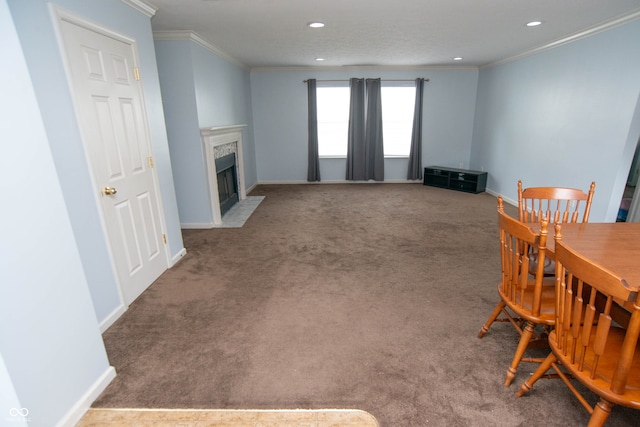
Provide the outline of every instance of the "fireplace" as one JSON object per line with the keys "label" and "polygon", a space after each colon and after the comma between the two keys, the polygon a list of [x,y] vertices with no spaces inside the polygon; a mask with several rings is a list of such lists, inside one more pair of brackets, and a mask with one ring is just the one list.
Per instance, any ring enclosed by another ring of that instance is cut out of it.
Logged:
{"label": "fireplace", "polygon": [[234,125],[221,127],[201,128],[202,141],[204,146],[212,221],[211,227],[222,227],[222,216],[236,203],[245,199],[246,195],[244,184],[244,176],[242,146],[242,130],[245,125]]}
{"label": "fireplace", "polygon": [[236,157],[235,152],[216,159],[215,158],[217,177],[219,202],[220,204],[220,212],[222,216],[234,205],[239,201],[237,186],[236,163]]}

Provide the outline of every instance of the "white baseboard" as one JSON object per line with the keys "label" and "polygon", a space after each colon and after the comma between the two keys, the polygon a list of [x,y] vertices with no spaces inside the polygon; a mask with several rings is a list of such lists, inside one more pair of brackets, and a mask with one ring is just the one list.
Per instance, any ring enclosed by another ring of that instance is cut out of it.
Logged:
{"label": "white baseboard", "polygon": [[182,248],[171,260],[171,265],[170,263],[169,268],[171,268],[177,264],[186,254],[187,252],[185,248]]}
{"label": "white baseboard", "polygon": [[56,425],[58,427],[73,427],[79,422],[86,413],[92,404],[106,388],[116,376],[116,372],[114,367],[110,366],[105,371],[67,413]]}
{"label": "white baseboard", "polygon": [[306,184],[311,185],[334,184],[384,184],[388,183],[411,184],[421,184],[424,182],[420,180],[392,179],[381,181],[363,181],[341,180],[325,180],[317,182],[301,181],[262,181],[257,184],[260,185],[285,185],[289,184],[294,185]]}
{"label": "white baseboard", "polygon": [[103,333],[126,311],[127,307],[122,303],[111,312],[108,316],[99,323],[99,327],[102,334]]}
{"label": "white baseboard", "polygon": [[181,223],[180,225],[181,229],[209,229],[214,228],[214,226],[213,222],[209,222],[211,223]]}
{"label": "white baseboard", "polygon": [[497,197],[502,196],[504,202],[516,207],[518,206],[518,202],[517,201],[506,197],[490,189],[486,189],[485,191],[493,196],[497,198]]}
{"label": "white baseboard", "polygon": [[261,181],[256,184],[257,185],[280,185],[293,184],[297,185],[302,184],[320,184],[321,182],[296,181]]}
{"label": "white baseboard", "polygon": [[251,186],[245,190],[245,194],[247,194],[255,188],[258,184],[257,182],[255,183]]}
{"label": "white baseboard", "polygon": [[501,195],[490,189],[486,188],[485,191],[486,192],[495,197],[497,197]]}

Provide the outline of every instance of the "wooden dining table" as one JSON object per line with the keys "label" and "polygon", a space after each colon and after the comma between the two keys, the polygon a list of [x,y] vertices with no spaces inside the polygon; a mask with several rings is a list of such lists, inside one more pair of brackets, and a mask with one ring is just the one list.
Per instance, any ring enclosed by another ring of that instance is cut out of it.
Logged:
{"label": "wooden dining table", "polygon": [[[560,226],[561,239],[564,244],[592,262],[610,271],[622,279],[630,288],[640,292],[640,223],[628,223],[624,222],[608,223],[592,223],[565,223]],[[617,301],[621,310],[615,309],[612,314],[613,319],[626,327],[629,319],[629,312],[633,307],[634,302],[628,301]],[[547,248],[547,255],[553,258],[555,250],[554,228],[552,224],[548,229]],[[534,231],[539,232],[541,227],[539,223],[530,225]]]}
{"label": "wooden dining table", "polygon": [[[563,243],[592,262],[614,273],[626,282],[630,288],[640,289],[640,223],[627,223],[623,222],[609,223],[592,223],[573,223],[561,224],[561,238]],[[547,241],[548,254],[552,257],[555,249],[554,228],[550,225]],[[540,228],[538,224],[535,228],[538,232]]]}

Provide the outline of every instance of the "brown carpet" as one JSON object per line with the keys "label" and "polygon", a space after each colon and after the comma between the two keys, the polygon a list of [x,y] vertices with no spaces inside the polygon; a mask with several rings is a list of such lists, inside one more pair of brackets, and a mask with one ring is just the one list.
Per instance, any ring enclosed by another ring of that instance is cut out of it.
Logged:
{"label": "brown carpet", "polygon": [[[513,394],[535,366],[523,363],[511,388],[501,385],[519,336],[509,324],[496,324],[481,341],[475,336],[497,301],[499,271],[496,199],[487,193],[475,195],[412,184],[259,185],[250,195],[266,197],[242,229],[183,230],[187,257],[160,277],[104,335],[106,349],[118,376],[93,405],[97,407],[282,409],[344,408],[369,411],[383,426],[585,426],[589,416],[560,380],[539,380],[531,394],[518,400]],[[616,406],[606,426],[637,426],[640,413]]]}

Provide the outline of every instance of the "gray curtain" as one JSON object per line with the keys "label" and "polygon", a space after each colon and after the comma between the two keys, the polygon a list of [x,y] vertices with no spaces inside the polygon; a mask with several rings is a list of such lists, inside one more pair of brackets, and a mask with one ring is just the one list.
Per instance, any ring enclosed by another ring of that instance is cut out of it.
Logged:
{"label": "gray curtain", "polygon": [[365,165],[364,160],[365,152],[364,148],[365,126],[365,102],[364,79],[350,78],[350,104],[348,134],[347,163],[346,180],[363,180],[365,175]]}
{"label": "gray curtain", "polygon": [[317,83],[316,79],[310,79],[307,81],[308,93],[308,173],[307,180],[310,182],[320,181],[320,173],[318,149],[318,137],[317,114],[317,104],[316,89]]}
{"label": "gray curtain", "polygon": [[350,83],[350,105],[346,180],[369,180],[384,181],[384,156],[382,130],[381,79],[363,79],[351,78]]}
{"label": "gray curtain", "polygon": [[417,78],[415,84],[416,86],[412,136],[411,143],[408,166],[408,171],[407,180],[422,180],[423,176],[422,159],[422,128],[423,96],[424,78]]}
{"label": "gray curtain", "polygon": [[384,181],[384,160],[383,137],[382,107],[381,103],[381,79],[366,79],[366,98],[367,102],[366,115],[365,146],[365,179],[372,179],[378,181]]}

